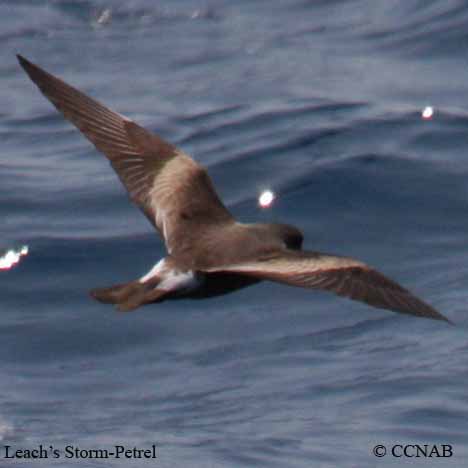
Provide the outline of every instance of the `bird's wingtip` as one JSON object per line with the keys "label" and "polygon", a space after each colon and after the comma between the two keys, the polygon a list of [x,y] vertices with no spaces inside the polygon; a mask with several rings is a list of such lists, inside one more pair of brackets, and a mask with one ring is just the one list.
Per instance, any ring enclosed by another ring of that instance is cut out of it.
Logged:
{"label": "bird's wingtip", "polygon": [[444,321],[450,325],[452,326],[456,326],[455,322],[452,321],[444,316]]}
{"label": "bird's wingtip", "polygon": [[445,316],[439,312],[436,311],[436,314],[434,315],[429,316],[428,318],[432,318],[432,319],[440,321],[445,322],[452,326],[456,326],[456,324]]}
{"label": "bird's wingtip", "polygon": [[28,61],[25,57],[20,54],[16,54],[17,59],[19,63],[21,66],[25,71],[32,66],[31,62]]}

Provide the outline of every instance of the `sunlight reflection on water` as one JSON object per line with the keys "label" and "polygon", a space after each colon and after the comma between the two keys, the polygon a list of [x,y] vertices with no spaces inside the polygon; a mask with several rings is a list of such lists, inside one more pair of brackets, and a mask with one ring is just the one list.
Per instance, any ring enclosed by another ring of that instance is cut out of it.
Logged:
{"label": "sunlight reflection on water", "polygon": [[7,250],[0,258],[0,270],[7,270],[11,268],[15,265],[20,261],[22,257],[26,256],[29,252],[29,248],[25,245],[18,250],[12,249]]}

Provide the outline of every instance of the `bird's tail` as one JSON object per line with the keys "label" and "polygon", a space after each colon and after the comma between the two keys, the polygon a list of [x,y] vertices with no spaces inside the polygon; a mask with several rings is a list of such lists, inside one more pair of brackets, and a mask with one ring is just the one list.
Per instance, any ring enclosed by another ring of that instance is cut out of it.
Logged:
{"label": "bird's tail", "polygon": [[118,284],[108,287],[100,288],[96,288],[90,291],[91,296],[102,303],[106,303],[117,304],[121,302],[125,302],[131,295],[135,294],[138,289],[140,289],[138,285],[139,281],[133,281],[128,283]]}
{"label": "bird's tail", "polygon": [[90,291],[90,295],[95,299],[103,303],[115,304],[120,311],[128,311],[133,310],[143,304],[160,300],[168,291],[158,290],[156,288],[157,284],[153,281],[143,283],[137,280],[128,283],[118,284],[109,287],[101,288],[96,288]]}

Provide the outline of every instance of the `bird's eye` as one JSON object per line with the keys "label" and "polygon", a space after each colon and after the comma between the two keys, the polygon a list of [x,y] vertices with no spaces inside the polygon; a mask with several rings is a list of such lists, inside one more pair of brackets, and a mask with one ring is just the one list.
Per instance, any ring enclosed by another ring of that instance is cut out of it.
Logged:
{"label": "bird's eye", "polygon": [[293,249],[300,249],[302,245],[302,236],[298,236],[292,235],[294,236],[290,236],[286,241],[286,244],[288,248]]}

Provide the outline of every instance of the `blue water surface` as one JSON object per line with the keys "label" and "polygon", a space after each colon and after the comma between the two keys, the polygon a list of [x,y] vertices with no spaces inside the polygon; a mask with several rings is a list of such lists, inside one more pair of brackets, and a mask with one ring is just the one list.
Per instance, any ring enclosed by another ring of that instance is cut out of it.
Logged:
{"label": "blue water surface", "polygon": [[[0,252],[28,244],[29,252],[16,267],[0,272],[0,434],[1,444],[21,449],[53,446],[62,456],[31,461],[0,459],[0,466],[69,467],[285,467],[354,468],[410,466],[462,467],[468,460],[468,312],[467,308],[468,260],[468,4],[462,0],[289,0],[285,1],[125,0],[21,0],[0,2],[0,139]],[[141,277],[164,253],[164,246],[140,211],[133,206],[105,158],[48,103],[18,66],[17,52],[179,146],[206,167],[228,208],[243,221],[282,221],[299,226],[305,234],[305,248],[358,257],[404,285],[449,317],[457,326],[385,312],[324,293],[263,283],[226,296],[201,301],[183,300],[148,306],[130,314],[118,314],[112,308],[90,300],[88,289]],[[65,447],[112,449],[114,445],[147,448],[156,443],[157,460],[65,459]],[[452,444],[452,458],[395,458],[389,453],[394,444]],[[263,189],[273,189],[278,197],[270,209],[260,210],[256,200]],[[390,451],[380,459],[371,452],[378,443]],[[434,106],[433,118],[426,120],[420,114],[426,106]]]}

